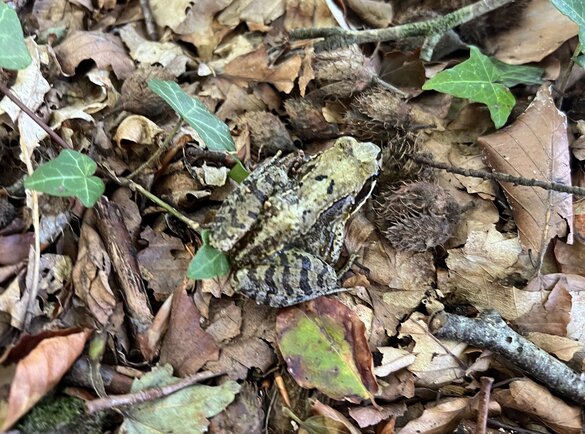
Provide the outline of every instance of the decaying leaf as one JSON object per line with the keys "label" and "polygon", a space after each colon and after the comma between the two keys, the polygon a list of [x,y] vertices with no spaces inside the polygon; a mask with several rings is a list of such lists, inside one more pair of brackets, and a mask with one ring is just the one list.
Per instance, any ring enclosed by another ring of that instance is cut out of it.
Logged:
{"label": "decaying leaf", "polygon": [[276,326],[278,337],[278,346],[287,364],[288,371],[302,387],[315,388],[335,399],[346,399],[358,402],[363,399],[372,399],[378,387],[373,372],[372,359],[364,335],[365,329],[363,324],[352,311],[338,301],[324,297],[283,310],[278,316]]}
{"label": "decaying leaf", "polygon": [[[483,146],[487,161],[494,170],[517,176],[547,181],[552,181],[571,185],[566,116],[556,108],[549,86],[543,85],[526,111],[510,126],[493,134],[479,138],[478,142]],[[572,204],[571,195],[539,188],[514,185],[510,183],[502,183],[502,187],[506,193],[518,228],[520,241],[525,248],[530,251],[537,263],[541,261],[541,255],[552,238],[566,236],[572,225]]]}
{"label": "decaying leaf", "polygon": [[85,343],[90,334],[90,331],[62,331],[53,335],[48,333],[44,338],[40,336],[24,338],[21,343],[24,347],[13,347],[12,352],[15,356],[24,350],[25,355],[20,354],[18,360],[11,360],[10,355],[1,368],[2,374],[3,392],[0,398],[0,418],[2,431],[7,430],[39,400],[55,386],[81,353]]}
{"label": "decaying leaf", "polygon": [[449,398],[439,401],[438,405],[425,409],[420,417],[410,421],[400,431],[401,434],[417,434],[421,433],[428,434],[440,434],[450,432],[457,427],[458,423],[464,416],[470,405],[470,398]]}
{"label": "decaying leaf", "polygon": [[[178,434],[196,434],[206,432],[209,424],[208,418],[216,415],[232,402],[241,388],[235,381],[228,381],[219,386],[214,387],[202,385],[195,385],[181,390],[162,399],[132,406],[125,414],[125,419],[120,429],[120,433],[131,434],[141,434],[147,432],[172,432]],[[132,391],[136,392],[153,387],[163,386],[177,382],[177,378],[172,376],[172,368],[168,365],[154,369],[149,373],[133,382]]]}

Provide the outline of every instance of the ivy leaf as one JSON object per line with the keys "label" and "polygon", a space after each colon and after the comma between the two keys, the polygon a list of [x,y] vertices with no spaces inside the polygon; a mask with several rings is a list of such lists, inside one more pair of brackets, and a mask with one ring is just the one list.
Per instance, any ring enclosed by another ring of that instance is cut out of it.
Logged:
{"label": "ivy leaf", "polygon": [[521,84],[542,84],[543,80],[542,79],[544,72],[542,68],[532,66],[514,65],[507,64],[494,58],[489,58],[498,71],[499,75],[498,81],[508,88]]}
{"label": "ivy leaf", "polygon": [[170,81],[165,81],[152,79],[148,81],[148,87],[155,93],[164,99],[173,109],[177,113],[195,129],[209,149],[217,151],[235,151],[235,146],[229,130],[228,126],[213,114],[209,112],[205,105],[198,100],[189,96],[181,89],[177,83]]}
{"label": "ivy leaf", "polygon": [[237,160],[236,164],[233,166],[229,172],[229,177],[238,183],[241,183],[249,174],[249,173],[243,165],[241,161]]}
{"label": "ivy leaf", "polygon": [[229,261],[226,255],[222,252],[209,245],[209,231],[205,229],[202,233],[203,244],[199,249],[191,261],[188,268],[187,273],[188,278],[193,280],[206,279],[217,277],[224,276],[229,272],[230,268]]}
{"label": "ivy leaf", "polygon": [[582,0],[551,0],[551,3],[563,14],[573,21],[579,26],[580,32],[580,41],[582,46],[585,41],[585,2]]}
{"label": "ivy leaf", "polygon": [[0,0],[0,68],[4,68],[14,70],[25,69],[32,61],[31,57],[25,45],[23,31],[16,12],[7,4]]}
{"label": "ivy leaf", "polygon": [[470,58],[466,61],[452,68],[439,73],[423,85],[423,90],[435,90],[473,101],[487,104],[493,122],[498,129],[504,125],[515,103],[515,98],[506,86],[500,82],[502,78],[502,73],[489,57],[482,54],[477,47],[471,47]]}
{"label": "ivy leaf", "polygon": [[[216,387],[201,385],[195,385],[178,391],[164,398],[128,407],[125,413],[125,419],[119,431],[124,434],[163,433],[190,434],[207,433],[209,423],[208,419],[223,411],[234,399],[241,389],[237,382],[229,380]],[[131,391],[135,393],[153,387],[160,387],[172,384],[181,379],[172,376],[172,365],[165,365],[154,369],[140,378],[133,381]]]}
{"label": "ivy leaf", "polygon": [[56,196],[75,197],[79,198],[83,205],[87,207],[93,206],[103,193],[105,189],[105,185],[101,179],[93,175],[97,168],[96,163],[89,157],[77,151],[66,149],[61,152],[58,157],[41,165],[34,171],[32,175],[25,179],[24,184],[26,188]]}

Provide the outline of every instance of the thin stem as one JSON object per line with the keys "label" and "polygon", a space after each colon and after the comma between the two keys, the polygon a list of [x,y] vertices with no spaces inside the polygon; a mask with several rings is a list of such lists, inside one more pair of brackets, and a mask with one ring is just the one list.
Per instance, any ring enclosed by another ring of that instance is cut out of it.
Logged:
{"label": "thin stem", "polygon": [[40,127],[47,133],[52,140],[64,149],[71,149],[71,146],[68,144],[56,133],[41,119],[33,112],[15,95],[12,92],[4,83],[0,82],[0,91],[4,94],[36,123]]}
{"label": "thin stem", "polygon": [[127,187],[134,191],[138,192],[156,204],[181,221],[191,229],[199,234],[200,229],[200,225],[183,214],[172,206],[156,196],[139,184],[127,178],[116,176],[108,167],[101,165],[104,169],[113,180],[120,185]]}
{"label": "thin stem", "polygon": [[113,395],[106,398],[93,400],[86,403],[87,408],[89,413],[93,413],[109,409],[131,405],[135,405],[166,397],[183,389],[205,380],[219,376],[224,374],[224,372],[217,372],[203,371],[172,384],[160,387],[155,387],[142,390],[138,392],[122,395]]}
{"label": "thin stem", "polygon": [[468,177],[472,177],[484,179],[495,180],[501,182],[508,182],[517,185],[542,188],[542,189],[577,195],[578,196],[585,196],[585,188],[571,186],[555,182],[551,182],[515,176],[499,172],[488,172],[479,170],[459,168],[445,163],[437,162],[429,158],[419,154],[407,155],[407,157],[420,164],[439,169],[452,173]]}
{"label": "thin stem", "polygon": [[165,139],[165,140],[152,156],[129,175],[128,174],[127,179],[131,179],[133,178],[151,165],[153,161],[157,160],[168,147],[174,137],[182,124],[182,119],[179,119],[175,126]]}
{"label": "thin stem", "polygon": [[157,27],[153,16],[152,11],[149,0],[140,0],[140,5],[143,15],[148,36],[151,41],[158,41],[159,37]]}
{"label": "thin stem", "polygon": [[575,59],[580,53],[582,48],[580,43],[578,43],[570,59],[569,63],[565,72],[562,78],[559,89],[560,97],[557,104],[558,108],[560,109],[562,105],[567,85],[573,68],[575,64]]}
{"label": "thin stem", "polygon": [[357,31],[350,30],[346,30],[339,28],[307,28],[294,30],[290,32],[290,40],[321,38],[328,38],[345,39],[358,44],[395,40],[407,37],[420,36],[428,36],[434,34],[441,34],[453,28],[514,1],[515,0],[482,0],[472,4],[438,18],[425,21],[406,24],[389,28]]}

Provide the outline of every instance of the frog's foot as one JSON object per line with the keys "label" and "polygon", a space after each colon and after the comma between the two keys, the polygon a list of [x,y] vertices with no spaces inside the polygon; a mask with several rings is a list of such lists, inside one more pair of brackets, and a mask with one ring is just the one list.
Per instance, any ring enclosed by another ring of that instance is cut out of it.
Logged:
{"label": "frog's foot", "polygon": [[232,284],[238,291],[262,304],[267,304],[273,307],[283,307],[293,305],[325,295],[346,290],[337,286],[337,276],[334,269],[321,259],[306,252],[296,249],[290,249],[276,254],[256,266],[238,269],[232,276]]}
{"label": "frog's foot", "polygon": [[352,253],[348,259],[346,263],[342,268],[338,270],[337,275],[338,278],[341,278],[345,273],[349,271],[354,263],[359,257],[359,255],[355,253]]}

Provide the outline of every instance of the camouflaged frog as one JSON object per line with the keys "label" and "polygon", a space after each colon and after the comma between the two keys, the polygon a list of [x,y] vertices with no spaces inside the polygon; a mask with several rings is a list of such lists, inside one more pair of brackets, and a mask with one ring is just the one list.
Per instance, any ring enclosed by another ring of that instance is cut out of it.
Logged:
{"label": "camouflaged frog", "polygon": [[250,174],[224,201],[211,226],[210,245],[232,257],[231,283],[236,290],[257,301],[275,307],[289,306],[324,295],[342,291],[337,282],[337,275],[332,265],[336,263],[342,248],[346,221],[369,197],[380,169],[379,161],[380,149],[372,143],[361,143],[350,137],[342,137],[337,140],[332,147],[303,163],[297,173],[293,173],[294,159],[289,157],[275,157]]}

